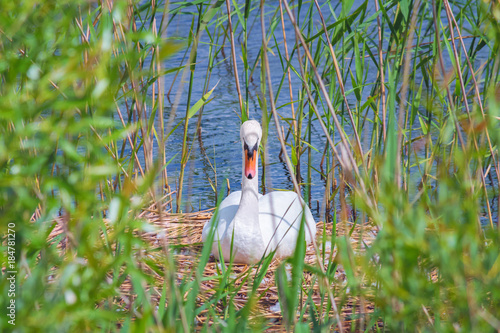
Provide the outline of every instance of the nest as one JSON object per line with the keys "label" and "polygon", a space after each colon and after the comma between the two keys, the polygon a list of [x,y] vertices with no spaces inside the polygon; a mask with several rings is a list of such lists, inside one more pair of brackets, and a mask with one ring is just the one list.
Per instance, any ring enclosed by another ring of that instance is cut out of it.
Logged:
{"label": "nest", "polygon": [[[193,275],[193,267],[197,267],[197,259],[200,255],[202,247],[201,236],[203,227],[210,219],[212,215],[212,210],[183,214],[159,214],[150,210],[142,216],[154,226],[156,231],[142,235],[154,247],[163,247],[167,244],[176,246],[177,250],[174,254],[177,275],[182,278]],[[361,299],[356,296],[346,298],[346,274],[340,263],[335,270],[335,283],[325,286],[325,281],[321,281],[312,273],[306,270],[303,274],[303,290],[307,291],[313,289],[312,299],[322,317],[338,318],[342,321],[345,327],[351,327],[352,321],[356,321],[358,328],[364,330],[366,325],[363,321],[367,314],[373,312],[373,304],[367,299]],[[254,318],[264,317],[273,324],[272,329],[284,329],[283,322],[283,316],[279,302],[278,289],[275,279],[276,268],[284,262],[278,259],[274,259],[257,289],[258,301],[257,306],[258,310],[253,313]],[[323,266],[323,271],[328,270],[328,264],[335,259],[337,252],[337,246],[331,246],[331,239],[333,224],[318,222],[316,236],[318,253],[312,243],[308,245],[305,257],[305,264],[314,267]],[[371,225],[356,225],[347,222],[336,224],[336,237],[346,237],[355,253],[360,254],[373,242],[377,233],[376,228]],[[232,301],[237,310],[242,308],[248,303],[248,296],[252,290],[252,281],[242,279],[248,274],[253,277],[258,267],[244,264],[232,264],[230,276],[234,279],[235,286],[241,288]],[[200,304],[210,300],[218,287],[216,279],[208,279],[201,282],[199,300]],[[220,275],[222,264],[212,256],[205,267],[203,275],[208,278]],[[324,298],[328,296],[328,288],[333,295],[345,295],[338,297],[334,297],[336,305],[342,304],[341,310],[327,309],[327,303]],[[201,326],[207,319],[206,312],[202,312],[197,318]],[[307,295],[305,295],[299,308],[307,306]],[[224,309],[217,305],[219,312],[223,313]],[[308,318],[307,312],[302,318]],[[286,268],[290,268],[288,264],[284,264]]]}
{"label": "nest", "polygon": [[[202,247],[201,236],[203,227],[211,218],[212,210],[203,211],[185,214],[159,213],[152,209],[146,209],[138,216],[154,226],[149,232],[136,232],[150,246],[144,255],[156,262],[165,263],[167,256],[173,257],[176,279],[178,283],[194,278],[194,272],[197,268]],[[342,265],[337,264],[333,282],[318,279],[317,275],[306,269],[303,273],[303,283],[304,297],[300,298],[299,310],[306,307],[311,295],[318,314],[325,320],[340,321],[343,327],[356,328],[356,330],[366,330],[370,315],[374,308],[369,296],[350,295],[347,285],[346,273]],[[275,279],[275,273],[278,266],[283,264],[283,260],[274,259],[254,294],[257,303],[252,309],[250,319],[261,320],[266,319],[270,330],[285,330],[284,320]],[[305,264],[326,271],[332,261],[336,261],[337,247],[330,244],[333,225],[321,222],[317,224],[317,252],[312,243],[306,248]],[[355,254],[360,254],[373,242],[377,233],[376,228],[370,224],[357,225],[347,222],[336,224],[336,235],[348,240]],[[235,287],[239,289],[236,295],[231,295],[231,301],[237,310],[242,309],[247,303],[252,292],[253,281],[250,277],[254,277],[257,267],[243,264],[232,264],[230,276]],[[218,279],[223,265],[211,256],[204,270],[198,293],[197,301],[200,305],[211,300],[218,289]],[[145,263],[139,266],[149,275],[154,277],[154,283],[146,289],[152,288],[152,301],[159,304],[164,284],[164,277]],[[122,303],[126,306],[135,297],[131,283],[127,278],[121,286]],[[208,315],[208,310],[204,310],[196,318],[200,326],[214,323],[214,315]],[[49,237],[49,242],[53,242],[56,237],[64,233],[64,221],[60,219]],[[215,312],[222,315],[224,311],[224,304],[214,303]],[[63,251],[65,246],[64,238],[59,237],[58,247]],[[307,319],[311,311],[305,311],[302,318]],[[327,299],[336,301],[334,308]],[[285,263],[285,271],[291,266]],[[109,229],[109,224],[105,221]]]}

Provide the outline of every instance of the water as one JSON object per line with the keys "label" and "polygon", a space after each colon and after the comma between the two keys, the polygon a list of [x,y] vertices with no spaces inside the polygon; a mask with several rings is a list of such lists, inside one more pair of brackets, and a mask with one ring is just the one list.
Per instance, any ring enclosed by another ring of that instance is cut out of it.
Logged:
{"label": "water", "polygon": [[[201,137],[196,137],[184,177],[184,211],[197,210],[214,207],[216,202],[216,194],[212,186],[219,188],[228,180],[232,190],[239,190],[241,179],[241,144],[239,140],[239,105],[231,60],[230,43],[226,40],[225,57],[220,52],[214,61],[219,64],[212,70],[209,89],[219,82],[212,95],[214,99],[204,107],[201,123]],[[281,148],[276,133],[274,121],[272,119],[269,126],[267,183],[261,187],[261,191],[280,189],[294,190],[285,163],[278,158]],[[183,124],[181,124],[169,138],[166,144],[166,161],[173,157],[173,161],[167,168],[170,186],[175,189],[178,182],[181,166],[180,162],[183,137]],[[191,101],[192,105],[203,96],[210,42],[207,33],[203,33],[198,49],[198,55]],[[321,209],[324,198],[326,182],[318,171],[313,170],[311,177],[311,190],[309,203],[313,213],[317,219],[322,218]],[[173,20],[167,31],[169,37],[187,38],[192,18],[191,14],[197,11],[193,5],[183,9]],[[253,64],[259,53],[262,43],[258,8],[251,12],[248,52],[249,63]],[[311,129],[312,144],[317,150],[311,149],[312,166],[318,170],[326,143],[326,138],[314,116]],[[251,119],[261,120],[262,116],[257,96],[261,94],[259,84],[260,66],[254,72],[254,80],[249,85],[249,110]],[[274,94],[278,89],[283,71],[280,59],[268,52]],[[240,57],[240,46],[243,39],[241,33],[242,29],[238,26],[235,30],[235,39],[238,71],[243,97],[245,96],[244,85],[243,63]],[[188,81],[183,88],[181,99],[176,112],[174,124],[183,122],[187,103]],[[289,102],[288,83],[286,79],[276,102],[277,108]],[[294,31],[285,14],[286,33],[289,51],[293,49],[295,38]],[[165,68],[180,66],[185,51],[180,51],[164,63]],[[377,76],[377,68],[368,57],[365,62],[367,67],[365,75],[374,82]],[[369,149],[371,136],[371,126],[365,126],[360,138],[364,149]],[[278,4],[278,1],[266,1],[266,29],[269,28],[271,15]],[[197,115],[190,120],[188,137],[190,141],[195,137],[197,119]],[[327,25],[336,22],[327,6],[321,6]],[[300,81],[292,71],[292,86],[295,100],[297,98]],[[321,29],[319,16],[315,7],[312,15],[315,32]],[[306,178],[307,162],[307,151],[302,156],[301,163],[302,177]],[[361,95],[361,104],[368,99],[371,89],[369,84],[363,88]],[[291,106],[286,106],[277,110],[282,117],[291,117]],[[174,78],[174,74],[165,76],[165,92],[169,91]],[[173,105],[180,80],[180,74],[169,97]],[[356,106],[356,96],[352,93],[346,96],[353,111]],[[166,103],[164,117],[168,120],[173,106]],[[367,18],[376,12],[371,1],[367,8]],[[375,28],[368,32],[375,44],[378,40]],[[350,77],[346,81],[346,92],[353,88]],[[276,55],[275,43],[272,38],[268,44]],[[347,135],[352,135],[352,130],[348,124],[344,124]],[[279,51],[284,53],[283,40],[278,40]],[[306,22],[306,10],[302,10],[301,22]],[[343,101],[338,101],[334,106],[336,110],[342,107]],[[299,67],[295,55],[292,63],[299,72]],[[276,37],[281,36],[281,24],[276,29]],[[233,26],[237,25],[237,15],[232,15]],[[446,67],[451,68],[449,57],[445,57]],[[341,8],[338,4],[334,13],[339,16]],[[208,27],[213,35],[216,26],[212,25]],[[362,3],[354,3],[351,13]],[[287,124],[281,119],[280,124],[288,129]],[[302,127],[305,131],[307,124],[307,116]],[[340,141],[338,135],[333,139],[336,143]],[[419,84],[422,78],[418,76],[415,81]],[[259,175],[263,172],[261,163],[259,167]],[[355,75],[354,62],[350,66]],[[376,44],[371,50],[376,55]],[[346,58],[351,59],[354,54],[348,54]],[[270,112],[269,97],[265,96],[268,100],[268,109]],[[447,20],[443,10],[442,19]],[[286,149],[290,157],[290,146]],[[370,27],[377,27],[374,22]],[[310,4],[303,4],[305,8]],[[386,35],[390,32],[386,29]]]}
{"label": "water", "polygon": [[[230,56],[230,47],[225,48],[225,59],[221,53],[215,60],[220,63],[212,72],[210,88],[219,83],[213,94],[214,100],[205,106],[201,123],[201,136],[195,143],[185,174],[185,183],[188,189],[183,196],[195,210],[213,207],[216,202],[216,195],[210,183],[217,184],[218,189],[228,178],[231,190],[240,190],[241,174],[241,144],[239,140],[239,105]],[[267,184],[261,187],[261,191],[269,191],[275,189],[293,190],[291,179],[285,164],[278,157],[281,149],[276,132],[275,124],[272,119],[269,125]],[[194,77],[195,84],[191,105],[202,96],[207,64],[210,40],[205,32],[201,39],[198,50],[198,61]],[[248,42],[248,57],[251,65],[258,56],[262,43],[258,10],[252,10],[251,27]],[[318,219],[320,215],[318,208],[323,200],[325,184],[319,173],[312,171],[311,198],[310,202],[313,213]],[[249,110],[251,119],[261,120],[262,116],[257,96],[261,93],[258,83],[260,72],[259,66],[254,73],[254,83],[249,84]],[[319,124],[313,121],[312,132],[312,144],[319,152],[312,150],[312,165],[319,166],[326,141]],[[191,23],[191,15],[177,15],[168,34],[186,38],[188,31],[184,28]],[[182,150],[182,130],[180,126],[167,141],[167,160]],[[276,95],[283,71],[279,57],[268,54],[270,67],[272,71],[273,90]],[[168,167],[169,182],[172,186],[178,181],[181,166],[179,153]],[[235,33],[240,81],[243,90],[245,80],[243,72],[243,63],[238,56],[241,52],[239,48],[242,40],[241,28],[236,28]],[[176,115],[175,124],[183,120],[186,106],[188,84],[185,84],[181,102]],[[286,81],[276,102],[277,107],[290,102],[288,92],[288,85]],[[295,37],[292,26],[288,23],[286,29],[289,50],[292,50]],[[179,52],[168,61],[176,66],[182,61],[183,52]],[[189,137],[193,139],[196,129],[196,116],[190,122]],[[296,99],[300,83],[297,77],[293,75],[292,86]],[[280,116],[291,117],[291,106],[279,109]],[[275,1],[268,3],[268,12],[272,13],[279,3]],[[301,160],[301,170],[307,170],[306,152]],[[166,77],[166,90],[172,83],[173,76]],[[281,36],[281,28],[278,26],[276,35]],[[269,15],[266,16],[266,27],[269,27]],[[261,162],[258,174],[263,175]],[[281,120],[281,125],[288,129],[287,124]],[[238,19],[233,15],[233,26]],[[274,42],[270,42],[269,47],[275,46]],[[190,6],[186,11],[196,9]],[[281,52],[284,52],[283,45],[280,45]],[[294,63],[298,71],[298,62]]]}

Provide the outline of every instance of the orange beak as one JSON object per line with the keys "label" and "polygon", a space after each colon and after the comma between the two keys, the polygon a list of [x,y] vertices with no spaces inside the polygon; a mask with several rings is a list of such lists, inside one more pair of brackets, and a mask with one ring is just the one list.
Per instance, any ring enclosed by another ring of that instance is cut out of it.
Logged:
{"label": "orange beak", "polygon": [[256,173],[256,159],[254,154],[250,159],[246,153],[245,155],[245,176],[249,179],[251,179],[255,177]]}
{"label": "orange beak", "polygon": [[257,156],[258,152],[257,145],[252,149],[250,150],[245,144],[245,175],[248,179],[252,179],[256,176],[257,168]]}

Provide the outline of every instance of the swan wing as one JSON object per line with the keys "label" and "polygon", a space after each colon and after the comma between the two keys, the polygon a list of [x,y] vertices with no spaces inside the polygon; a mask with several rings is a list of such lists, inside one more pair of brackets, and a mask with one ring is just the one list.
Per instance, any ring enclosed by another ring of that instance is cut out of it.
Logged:
{"label": "swan wing", "polygon": [[288,191],[276,191],[265,195],[259,199],[259,222],[264,242],[268,247],[266,253],[277,248],[277,256],[282,257],[290,256],[294,251],[303,214],[305,214],[306,231],[305,238],[307,243],[311,242],[316,232],[316,225],[309,207],[305,205],[303,199],[294,192]]}
{"label": "swan wing", "polygon": [[[233,219],[239,206],[241,198],[241,191],[235,191],[226,197],[221,203],[219,207],[218,214],[214,214],[209,222],[205,224],[202,233],[202,241],[206,241],[208,237],[210,230],[215,227],[216,228],[215,235],[213,241],[216,242],[221,240],[230,223]],[[215,220],[216,217],[219,220]]]}
{"label": "swan wing", "polygon": [[[215,221],[216,215],[214,214],[209,222],[205,224],[202,233],[202,241],[206,240],[211,229],[215,225],[217,231],[215,232],[214,243],[221,239],[230,223],[233,219],[238,209],[241,199],[242,191],[236,191],[229,194],[220,204],[217,217],[219,222]],[[259,199],[263,195],[259,193]]]}

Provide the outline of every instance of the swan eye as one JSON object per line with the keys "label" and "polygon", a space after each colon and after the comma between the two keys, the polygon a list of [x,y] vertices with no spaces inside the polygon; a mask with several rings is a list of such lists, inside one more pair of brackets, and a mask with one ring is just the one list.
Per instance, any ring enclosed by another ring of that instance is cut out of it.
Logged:
{"label": "swan eye", "polygon": [[258,143],[257,143],[251,148],[250,149],[246,142],[245,141],[244,145],[244,149],[246,152],[249,159],[253,158],[254,154],[254,152],[258,151]]}

